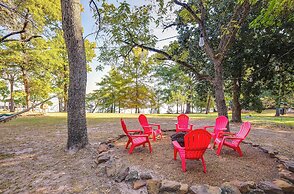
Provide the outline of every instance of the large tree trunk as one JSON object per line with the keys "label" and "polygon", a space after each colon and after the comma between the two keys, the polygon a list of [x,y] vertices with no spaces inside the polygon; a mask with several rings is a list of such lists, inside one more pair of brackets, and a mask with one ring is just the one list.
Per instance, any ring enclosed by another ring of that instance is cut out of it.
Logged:
{"label": "large tree trunk", "polygon": [[74,150],[84,148],[88,143],[87,129],[86,120],[85,100],[86,88],[87,77],[86,66],[86,57],[85,52],[84,41],[82,35],[82,30],[80,14],[81,9],[79,0],[61,0],[62,16],[62,25],[64,33],[65,42],[67,47],[69,63],[69,80],[68,103],[68,135],[67,148],[70,150]]}
{"label": "large tree trunk", "polygon": [[15,111],[14,98],[14,78],[12,75],[9,80],[10,88],[10,108],[9,106],[10,112],[14,112]]}
{"label": "large tree trunk", "polygon": [[233,80],[232,97],[233,95],[232,104],[232,122],[242,122],[241,115],[241,110],[240,99],[241,83],[241,79],[239,78]]}
{"label": "large tree trunk", "polygon": [[215,60],[213,61],[214,63],[215,77],[214,81],[215,97],[216,104],[218,113],[218,116],[222,116],[221,115],[228,117],[227,107],[225,101],[224,91],[223,76],[223,68],[220,60]]}
{"label": "large tree trunk", "polygon": [[211,97],[210,91],[208,91],[207,94],[207,102],[205,115],[206,114],[210,113],[209,112],[210,107]]}
{"label": "large tree trunk", "polygon": [[66,65],[64,65],[64,77],[63,92],[64,97],[63,95],[64,100],[63,98],[64,103],[64,107],[63,111],[66,112],[67,112],[68,100],[68,81],[67,83],[68,79],[68,75],[67,74],[68,70],[68,66]]}
{"label": "large tree trunk", "polygon": [[24,88],[26,94],[25,98],[26,104],[26,108],[27,108],[31,107],[31,103],[30,98],[31,94],[30,89],[30,85],[29,80],[26,69],[25,68],[21,68],[22,72],[22,73]]}

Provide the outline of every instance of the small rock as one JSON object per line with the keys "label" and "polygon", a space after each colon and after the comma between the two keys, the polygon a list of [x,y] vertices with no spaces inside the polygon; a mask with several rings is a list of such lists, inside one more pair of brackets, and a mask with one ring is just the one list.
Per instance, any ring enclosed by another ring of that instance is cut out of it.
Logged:
{"label": "small rock", "polygon": [[262,181],[258,184],[258,188],[262,189],[266,194],[283,194],[283,193],[282,189],[278,187],[274,184],[272,182],[266,181]]}
{"label": "small rock", "polygon": [[289,158],[288,158],[284,156],[278,155],[276,156],[281,163],[285,163],[289,161]]}
{"label": "small rock", "polygon": [[139,178],[138,171],[134,170],[132,170],[132,172],[131,170],[127,176],[126,175],[125,181],[129,181],[138,180]]}
{"label": "small rock", "polygon": [[150,180],[147,180],[146,184],[147,186],[147,190],[148,194],[158,194],[159,192],[159,190],[161,186],[161,182],[162,181],[158,180],[149,179]]}
{"label": "small rock", "polygon": [[117,176],[116,174],[115,181],[118,182],[122,182],[127,176],[129,172],[129,167],[127,167],[121,166],[123,167],[119,170],[118,171]]}
{"label": "small rock", "polygon": [[294,173],[293,173],[290,171],[284,169],[280,171],[279,174],[280,177],[286,179],[292,183],[294,184]]}
{"label": "small rock", "polygon": [[289,161],[285,162],[285,166],[288,167],[286,168],[292,172],[294,172],[294,161]]}
{"label": "small rock", "polygon": [[280,188],[286,193],[294,193],[294,185],[289,183],[286,181],[279,179],[274,180],[273,182],[276,186]]}
{"label": "small rock", "polygon": [[100,153],[108,151],[109,148],[108,145],[103,143],[102,145],[101,143],[97,149],[99,155]]}
{"label": "small rock", "polygon": [[110,156],[108,155],[102,155],[102,156],[97,158],[97,164],[100,164],[105,162],[109,160],[110,158]]}
{"label": "small rock", "polygon": [[171,192],[178,191],[180,187],[181,186],[179,182],[166,180],[162,180],[162,183],[160,188],[160,192],[169,191],[173,191]]}
{"label": "small rock", "polygon": [[144,186],[146,185],[146,180],[137,180],[133,182],[133,189],[135,190],[139,189]]}
{"label": "small rock", "polygon": [[194,185],[190,187],[189,190],[191,194],[221,194],[222,192],[221,188],[207,185]]}
{"label": "small rock", "polygon": [[246,194],[266,194],[263,190],[259,189],[254,189],[249,192]]}
{"label": "small rock", "polygon": [[278,164],[277,167],[279,171],[281,171],[286,168],[285,167],[283,164]]}
{"label": "small rock", "polygon": [[149,173],[141,173],[140,175],[140,179],[144,180],[151,179],[152,179],[152,175]]}
{"label": "small rock", "polygon": [[179,191],[179,194],[187,194],[189,189],[189,188],[188,184],[181,184]]}
{"label": "small rock", "polygon": [[227,194],[241,194],[240,190],[235,186],[234,185],[229,183],[230,182],[226,182],[221,185],[222,192],[226,193]]}
{"label": "small rock", "polygon": [[241,193],[246,193],[250,191],[251,190],[256,188],[256,186],[255,182],[251,181],[242,182],[242,181],[235,180],[233,181],[227,182],[231,185],[233,185],[237,187]]}

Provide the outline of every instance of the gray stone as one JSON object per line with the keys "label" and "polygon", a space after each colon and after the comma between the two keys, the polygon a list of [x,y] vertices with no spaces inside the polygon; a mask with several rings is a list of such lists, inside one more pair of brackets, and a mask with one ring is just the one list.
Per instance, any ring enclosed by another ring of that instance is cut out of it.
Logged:
{"label": "gray stone", "polygon": [[181,184],[178,194],[187,194],[189,189],[189,188],[188,184]]}
{"label": "gray stone", "polygon": [[294,184],[294,173],[293,173],[290,171],[283,169],[279,172],[279,176],[282,178],[286,179],[292,183]]}
{"label": "gray stone", "polygon": [[179,190],[181,185],[180,184],[179,182],[172,181],[166,180],[162,180],[162,183],[160,188],[160,192],[168,191],[168,192],[172,191],[171,192],[177,191]]}
{"label": "gray stone", "polygon": [[127,176],[126,175],[125,181],[132,181],[140,179],[139,178],[138,171],[134,170],[132,170],[132,172],[131,170]]}
{"label": "gray stone", "polygon": [[137,180],[133,182],[133,189],[135,190],[139,189],[144,186],[146,185],[146,180]]}
{"label": "gray stone", "polygon": [[159,190],[161,186],[161,181],[159,180],[148,179],[146,183],[147,189],[148,194],[158,194],[159,192]]}
{"label": "gray stone", "polygon": [[149,173],[141,173],[140,175],[140,179],[144,180],[151,179],[152,179],[152,175]]}
{"label": "gray stone", "polygon": [[249,192],[246,194],[266,194],[263,190],[259,189],[254,189]]}
{"label": "gray stone", "polygon": [[104,165],[99,165],[97,169],[96,175],[99,176],[104,176],[106,173],[106,166]]}
{"label": "gray stone", "polygon": [[110,158],[110,156],[105,154],[103,155],[101,155],[101,156],[97,158],[97,164],[100,164],[105,162],[109,160]]}
{"label": "gray stone", "polygon": [[101,143],[97,149],[98,153],[100,154],[100,153],[108,151],[109,148],[108,145],[103,143],[102,145]]}
{"label": "gray stone", "polygon": [[221,188],[207,185],[194,185],[189,188],[189,192],[192,194],[221,194],[222,192]]}
{"label": "gray stone", "polygon": [[229,183],[230,182],[226,182],[221,185],[222,192],[226,193],[227,194],[241,194],[240,190],[234,185]]}
{"label": "gray stone", "polygon": [[233,181],[228,182],[229,184],[234,186],[238,188],[241,193],[247,193],[251,190],[256,188],[256,186],[255,182],[251,181],[242,182],[242,181],[235,180]]}
{"label": "gray stone", "polygon": [[110,160],[106,162],[107,166],[106,167],[106,173],[108,177],[112,177],[117,175],[117,174],[121,172],[121,168],[122,169],[126,168],[126,165],[119,160],[110,159]]}
{"label": "gray stone", "polygon": [[273,182],[276,186],[280,188],[286,193],[294,193],[294,185],[284,180],[278,179],[274,180]]}
{"label": "gray stone", "polygon": [[283,194],[283,193],[282,189],[278,187],[274,184],[272,182],[266,181],[261,181],[257,186],[258,188],[262,190],[267,194]]}
{"label": "gray stone", "polygon": [[129,167],[122,166],[120,170],[119,168],[117,175],[116,173],[115,181],[118,182],[122,182],[127,176],[129,172]]}
{"label": "gray stone", "polygon": [[289,161],[285,162],[285,166],[288,167],[286,168],[292,172],[294,172],[294,161]]}

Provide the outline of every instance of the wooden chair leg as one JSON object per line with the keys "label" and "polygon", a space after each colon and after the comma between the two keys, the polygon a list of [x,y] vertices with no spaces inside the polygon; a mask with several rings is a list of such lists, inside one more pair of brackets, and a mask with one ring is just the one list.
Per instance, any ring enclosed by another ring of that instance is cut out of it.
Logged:
{"label": "wooden chair leg", "polygon": [[243,155],[242,151],[241,151],[240,147],[237,147],[235,150],[237,151],[240,157],[244,156]]}
{"label": "wooden chair leg", "polygon": [[129,139],[128,141],[125,148],[126,150],[128,147],[128,146],[131,142]]}

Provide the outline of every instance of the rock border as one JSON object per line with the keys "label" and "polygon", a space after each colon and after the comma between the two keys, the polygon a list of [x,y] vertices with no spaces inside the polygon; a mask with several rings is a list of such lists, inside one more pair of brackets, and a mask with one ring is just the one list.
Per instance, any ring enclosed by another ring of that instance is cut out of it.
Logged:
{"label": "rock border", "polygon": [[[242,143],[250,145],[261,150],[272,158],[276,158],[278,163],[277,168],[278,168],[279,178],[271,181],[261,181],[257,183],[250,181],[245,182],[236,180],[225,182],[219,187],[202,184],[189,185],[174,181],[163,179],[154,179],[151,173],[140,173],[135,169],[133,169],[125,164],[118,158],[114,154],[112,149],[114,146],[114,142],[124,137],[126,135],[120,135],[116,138],[110,138],[106,141],[100,143],[97,149],[98,155],[95,161],[98,176],[106,176],[113,179],[116,183],[124,183],[130,185],[134,191],[144,188],[148,194],[158,194],[162,193],[167,194],[171,193],[182,194],[268,194],[294,194],[294,161],[286,157],[281,155],[275,150],[247,141],[243,141]],[[144,191],[140,191],[142,194]]]}

